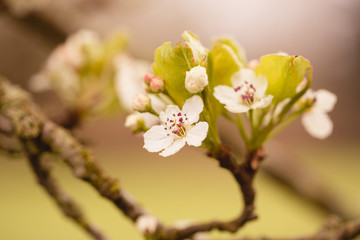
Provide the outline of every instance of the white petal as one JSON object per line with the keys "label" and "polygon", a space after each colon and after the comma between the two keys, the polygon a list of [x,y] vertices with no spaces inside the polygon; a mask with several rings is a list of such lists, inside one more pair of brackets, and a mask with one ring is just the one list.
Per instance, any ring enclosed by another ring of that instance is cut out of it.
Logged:
{"label": "white petal", "polygon": [[197,147],[201,145],[203,140],[206,138],[209,126],[207,122],[198,122],[196,125],[189,130],[186,137],[186,141],[188,145]]}
{"label": "white petal", "polygon": [[166,106],[164,102],[158,97],[154,94],[148,94],[149,98],[150,96],[151,102],[151,106],[155,111],[155,112],[159,113],[164,110]]}
{"label": "white petal", "polygon": [[321,90],[317,90],[315,94],[316,94],[316,99],[315,106],[316,108],[325,112],[329,112],[332,111],[337,100],[337,99],[336,95],[324,89],[319,89]]}
{"label": "white petal", "polygon": [[259,100],[254,102],[251,107],[253,109],[261,108],[265,108],[265,107],[269,106],[273,98],[273,96],[271,95],[264,97],[260,99]]}
{"label": "white petal", "polygon": [[172,145],[168,146],[165,150],[160,153],[161,156],[166,157],[172,155],[176,153],[184,146],[186,141],[185,140],[184,138],[176,140],[175,140]]}
{"label": "white petal", "polygon": [[149,128],[157,124],[159,124],[159,118],[156,116],[152,114],[148,113],[139,113],[140,117],[142,117],[143,120],[146,127]]}
{"label": "white petal", "polygon": [[199,120],[199,116],[200,114],[203,110],[204,105],[202,100],[200,96],[196,95],[194,95],[194,96],[186,100],[186,101],[183,107],[182,112],[183,114],[187,114],[187,117],[190,125],[191,124],[196,122]]}
{"label": "white petal", "polygon": [[172,136],[167,136],[167,132],[164,128],[164,127],[160,125],[155,125],[157,126],[154,126],[144,134],[144,148],[150,152],[157,152],[162,150],[166,148],[172,144],[173,140]]}
{"label": "white petal", "polygon": [[265,94],[266,90],[268,86],[268,82],[267,78],[263,75],[260,74],[255,78],[254,83],[256,90],[256,95],[259,97],[263,97]]}
{"label": "white petal", "polygon": [[151,215],[145,214],[146,215],[141,215],[136,221],[136,226],[139,231],[143,234],[154,234],[158,226],[158,221],[155,217]]}
{"label": "white petal", "polygon": [[302,118],[302,123],[307,131],[310,135],[316,138],[323,139],[329,136],[332,132],[333,128],[333,124],[331,120],[327,114],[323,112],[319,111],[315,111],[311,110],[310,112],[304,114]]}
{"label": "white petal", "polygon": [[220,85],[214,88],[214,95],[217,100],[221,103],[227,105],[233,105],[238,103],[239,102],[239,98],[238,94],[234,91],[234,89],[228,86],[222,85]]}
{"label": "white petal", "polygon": [[236,104],[238,105],[226,105],[225,108],[230,112],[237,113],[241,113],[249,111],[251,109],[248,106],[240,104]]}
{"label": "white petal", "polygon": [[176,114],[180,112],[180,110],[178,106],[174,105],[168,105],[166,108],[165,112],[161,112],[159,116],[162,122],[166,122],[166,119],[173,116],[173,114]]}
{"label": "white petal", "polygon": [[231,82],[232,86],[234,86],[235,87],[240,85],[241,83],[242,85],[243,80],[242,75],[240,71],[236,72],[231,76]]}
{"label": "white petal", "polygon": [[240,71],[240,76],[243,82],[244,81],[248,81],[250,83],[254,82],[254,81],[256,78],[255,72],[253,70],[245,68],[242,68]]}

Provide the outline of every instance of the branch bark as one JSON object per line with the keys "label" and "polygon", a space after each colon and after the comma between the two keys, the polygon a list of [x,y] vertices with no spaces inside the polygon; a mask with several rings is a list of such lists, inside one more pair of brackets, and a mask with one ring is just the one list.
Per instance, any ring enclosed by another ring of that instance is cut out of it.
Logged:
{"label": "branch bark", "polygon": [[344,222],[340,222],[338,218],[330,218],[328,222],[324,226],[321,230],[311,235],[302,237],[284,238],[275,238],[265,237],[249,238],[251,237],[238,238],[235,240],[350,240],[354,238],[360,234],[360,219],[356,219],[351,221]]}
{"label": "branch bark", "polygon": [[51,173],[51,168],[48,162],[43,161],[41,158],[41,151],[38,151],[38,149],[34,149],[33,145],[28,146],[28,142],[25,138],[23,141],[23,146],[29,161],[31,167],[36,176],[39,183],[46,191],[55,201],[60,209],[67,217],[71,219],[82,228],[96,240],[108,240],[93,224],[91,224],[88,220],[83,213],[80,207],[72,198],[61,189],[56,180]]}

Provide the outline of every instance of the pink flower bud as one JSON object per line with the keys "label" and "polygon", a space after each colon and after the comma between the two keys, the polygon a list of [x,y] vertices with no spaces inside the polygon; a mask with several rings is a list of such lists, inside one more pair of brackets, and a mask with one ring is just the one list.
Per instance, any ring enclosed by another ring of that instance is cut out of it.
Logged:
{"label": "pink flower bud", "polygon": [[158,77],[155,77],[150,80],[150,88],[149,88],[151,92],[156,93],[162,92],[164,90],[165,86],[164,80],[162,78]]}
{"label": "pink flower bud", "polygon": [[150,84],[150,83],[152,79],[153,78],[155,77],[151,74],[145,74],[144,77],[144,81],[147,85]]}
{"label": "pink flower bud", "polygon": [[143,94],[138,94],[133,98],[132,107],[134,111],[142,112],[146,112],[150,110],[151,108],[151,99],[147,96]]}

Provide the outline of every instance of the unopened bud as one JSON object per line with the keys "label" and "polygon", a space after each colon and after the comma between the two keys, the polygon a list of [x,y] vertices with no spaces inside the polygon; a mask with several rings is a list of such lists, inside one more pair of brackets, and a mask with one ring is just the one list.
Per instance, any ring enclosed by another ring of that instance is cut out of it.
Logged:
{"label": "unopened bud", "polygon": [[191,93],[196,93],[201,92],[204,88],[204,87],[208,85],[208,77],[206,73],[206,68],[205,68],[201,66],[198,66],[191,69],[191,70],[186,72],[185,85],[186,89]]}
{"label": "unopened bud", "polygon": [[147,85],[150,84],[152,78],[153,78],[155,77],[151,74],[145,74],[144,77],[144,81]]}
{"label": "unopened bud", "polygon": [[133,98],[132,107],[134,111],[142,112],[146,112],[150,110],[151,108],[151,99],[147,96],[143,94],[138,94]]}
{"label": "unopened bud", "polygon": [[132,132],[138,132],[145,128],[144,127],[145,124],[143,118],[142,118],[137,114],[132,114],[128,116],[127,117],[125,121],[125,127],[129,128]]}
{"label": "unopened bud", "polygon": [[165,87],[165,83],[163,79],[159,77],[155,77],[150,80],[150,84],[149,88],[151,92],[156,93],[162,92],[163,91]]}
{"label": "unopened bud", "polygon": [[136,221],[136,226],[139,231],[143,234],[145,235],[154,234],[156,231],[158,226],[158,222],[156,218],[154,216],[150,215],[141,215]]}

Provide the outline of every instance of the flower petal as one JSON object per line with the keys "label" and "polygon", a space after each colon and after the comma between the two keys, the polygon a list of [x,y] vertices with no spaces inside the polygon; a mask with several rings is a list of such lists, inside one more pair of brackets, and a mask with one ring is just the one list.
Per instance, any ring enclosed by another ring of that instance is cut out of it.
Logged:
{"label": "flower petal", "polygon": [[227,105],[233,105],[239,102],[239,97],[236,93],[232,87],[227,86],[223,85],[220,85],[214,88],[214,95],[217,100],[221,103]]}
{"label": "flower petal", "polygon": [[254,102],[251,107],[252,109],[263,108],[267,107],[271,102],[273,98],[273,96],[271,95],[264,97],[260,99],[259,100]]}
{"label": "flower petal", "polygon": [[152,114],[148,113],[138,113],[140,117],[142,117],[143,120],[145,125],[147,128],[151,128],[153,126],[157,124],[159,124],[159,118],[156,116]]}
{"label": "flower petal", "polygon": [[233,74],[231,78],[231,82],[234,87],[238,86],[246,81],[250,83],[253,83],[256,77],[255,73],[253,70],[249,69],[244,69],[244,68],[239,71]]}
{"label": "flower petal", "polygon": [[173,140],[172,136],[168,136],[166,131],[163,126],[159,125],[155,125],[157,126],[154,126],[144,134],[144,145],[143,147],[150,152],[157,152],[162,150],[166,148],[172,144]]}
{"label": "flower petal", "polygon": [[236,105],[226,105],[225,108],[230,112],[237,113],[241,113],[249,111],[251,109],[248,106],[240,104]]}
{"label": "flower petal", "polygon": [[172,117],[174,113],[175,114],[176,114],[181,111],[180,110],[178,106],[174,105],[168,105],[166,108],[165,112],[161,112],[159,116],[162,122],[166,122],[166,120],[168,117]]}
{"label": "flower petal", "polygon": [[155,111],[155,112],[159,113],[164,110],[166,106],[164,102],[158,97],[154,94],[148,94],[148,95],[151,100],[151,106]]}
{"label": "flower petal", "polygon": [[176,153],[184,146],[186,142],[184,138],[176,140],[174,142],[163,151],[160,154],[161,156],[166,157],[172,155]]}
{"label": "flower petal", "polygon": [[333,124],[331,120],[327,114],[323,112],[311,110],[310,112],[304,114],[302,118],[302,123],[309,134],[315,138],[324,139],[329,136],[332,132],[333,128]]}
{"label": "flower petal", "polygon": [[186,141],[188,145],[197,147],[201,145],[203,140],[206,138],[209,126],[207,122],[202,122],[199,122],[193,127],[189,130],[186,137]]}
{"label": "flower petal", "polygon": [[329,112],[332,111],[337,100],[337,99],[336,95],[324,89],[321,89],[316,91],[316,99],[315,106],[316,108],[325,112]]}
{"label": "flower petal", "polygon": [[182,113],[185,114],[187,114],[187,117],[190,125],[198,121],[199,120],[199,116],[200,114],[203,110],[204,105],[202,100],[200,96],[196,95],[194,95],[194,96],[186,100],[182,109]]}

